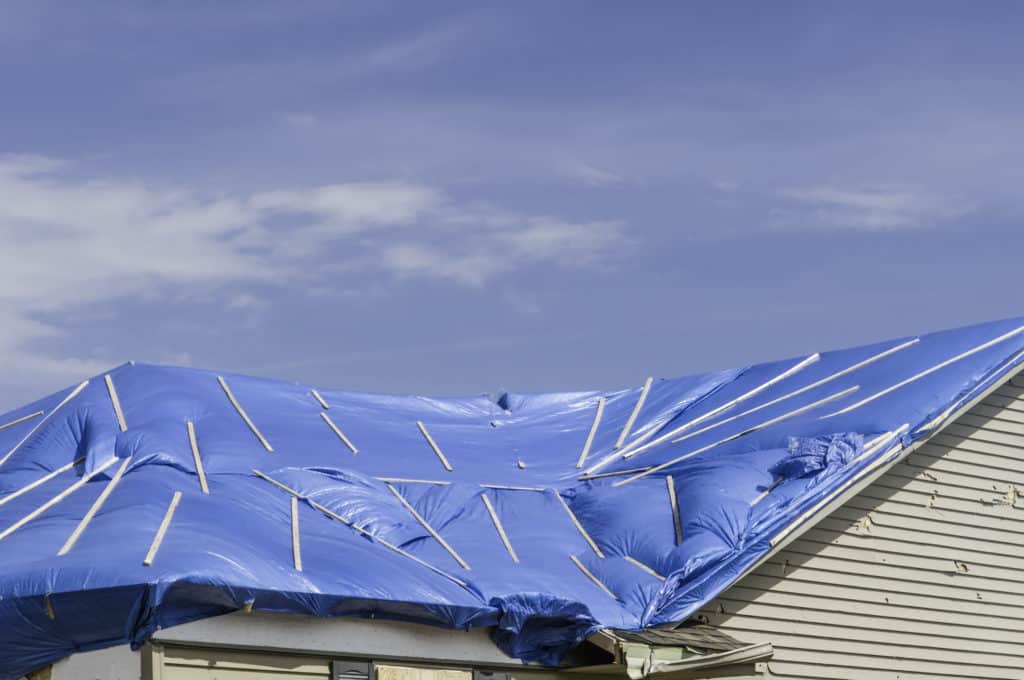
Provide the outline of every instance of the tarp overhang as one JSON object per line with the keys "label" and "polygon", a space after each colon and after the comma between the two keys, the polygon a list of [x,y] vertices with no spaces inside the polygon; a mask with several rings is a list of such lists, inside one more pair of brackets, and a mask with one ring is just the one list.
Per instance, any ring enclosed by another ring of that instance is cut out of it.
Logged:
{"label": "tarp overhang", "polygon": [[1018,368],[1024,348],[1024,319],[1015,319],[702,375],[653,381],[629,390],[453,399],[360,394],[190,369],[130,364],[0,417],[0,679],[13,678],[76,651],[124,643],[140,644],[159,628],[241,609],[314,615],[390,618],[456,628],[494,626],[494,640],[506,653],[523,660],[555,664],[572,648],[600,629],[639,630],[685,620],[770,552],[774,544],[867,474],[940,426],[965,403]]}

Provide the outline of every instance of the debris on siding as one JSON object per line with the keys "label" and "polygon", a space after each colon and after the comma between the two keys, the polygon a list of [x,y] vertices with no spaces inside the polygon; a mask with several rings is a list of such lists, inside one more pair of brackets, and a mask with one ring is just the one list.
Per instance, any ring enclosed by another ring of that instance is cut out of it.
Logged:
{"label": "debris on siding", "polygon": [[[979,499],[983,504],[991,506],[999,506],[1011,508],[1015,508],[1018,499],[1022,494],[1020,488],[1015,485],[1010,484],[1004,494],[993,499]],[[998,487],[994,487],[998,492]]]}
{"label": "debris on siding", "polygon": [[957,572],[962,573],[969,573],[969,568],[967,564],[960,561],[954,560],[954,564]]}
{"label": "debris on siding", "polygon": [[874,522],[869,514],[856,521],[854,527],[856,531],[870,533],[873,525],[874,527]]}

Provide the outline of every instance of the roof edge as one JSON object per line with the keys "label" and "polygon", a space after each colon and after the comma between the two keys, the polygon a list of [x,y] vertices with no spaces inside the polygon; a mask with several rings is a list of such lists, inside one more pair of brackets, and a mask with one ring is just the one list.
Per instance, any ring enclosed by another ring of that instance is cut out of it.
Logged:
{"label": "roof edge", "polygon": [[798,518],[796,523],[782,530],[773,541],[770,549],[720,592],[724,592],[735,585],[816,525],[826,517],[868,487],[892,468],[981,402],[1022,371],[1022,365],[1018,362],[1005,367],[1002,373],[988,379],[989,383],[973,397],[963,401],[955,411],[946,413],[943,421],[930,429],[927,433],[904,448],[891,460],[886,460],[886,453],[882,453],[877,463],[864,469],[859,478],[855,477],[850,485],[804,517]]}

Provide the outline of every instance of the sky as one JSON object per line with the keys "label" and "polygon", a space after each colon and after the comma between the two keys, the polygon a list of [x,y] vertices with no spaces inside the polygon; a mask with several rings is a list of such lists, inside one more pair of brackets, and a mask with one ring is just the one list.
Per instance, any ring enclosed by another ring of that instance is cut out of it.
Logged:
{"label": "sky", "polygon": [[704,3],[520,2],[346,3],[301,1],[237,3],[0,3],[0,410],[7,410],[130,360],[239,372],[350,390],[447,395],[630,387],[655,377],[703,372],[1020,314],[1024,168],[1024,7],[1016,3]]}

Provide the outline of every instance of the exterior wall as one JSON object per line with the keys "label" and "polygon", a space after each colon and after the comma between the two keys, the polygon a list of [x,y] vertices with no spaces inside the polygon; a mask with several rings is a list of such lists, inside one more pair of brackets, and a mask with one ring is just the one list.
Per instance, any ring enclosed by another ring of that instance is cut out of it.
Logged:
{"label": "exterior wall", "polygon": [[507,656],[494,645],[487,630],[454,631],[412,623],[344,617],[328,619],[255,612],[251,614],[239,613],[197,621],[159,631],[143,653],[143,680],[257,680],[283,678],[330,680],[330,662],[332,658],[373,659],[377,664],[400,668],[383,674],[390,680],[461,680],[472,676],[471,669],[501,670],[510,673],[510,680],[559,680],[564,674],[536,669],[525,669],[520,661]]}
{"label": "exterior wall", "polygon": [[[233,650],[218,648],[155,645],[147,649],[142,677],[148,680],[332,680],[330,657],[251,650]],[[472,668],[418,663],[403,664],[387,662],[376,666],[369,680],[473,680]],[[509,680],[587,680],[593,676],[546,672],[515,671],[509,672]]]}
{"label": "exterior wall", "polygon": [[[487,630],[455,631],[403,622],[349,618],[320,619],[302,616],[261,613],[239,613],[202,620],[158,631],[141,652],[133,652],[127,645],[71,655],[46,670],[50,675],[31,680],[232,680],[261,680],[272,678],[298,678],[330,680],[331,659],[373,659],[378,667],[391,666],[382,674],[389,680],[470,680],[473,669],[508,672],[510,680],[587,680],[594,673],[571,671],[572,675],[531,667],[505,655],[492,643]],[[590,655],[579,654],[578,664],[600,664],[607,658],[595,648]],[[622,666],[602,666],[600,677],[626,677]]]}
{"label": "exterior wall", "polygon": [[744,642],[771,642],[777,651],[767,665],[769,677],[891,680],[1024,678],[1024,464],[1024,380],[1019,377],[1002,386],[879,479],[710,604],[700,615]]}
{"label": "exterior wall", "polygon": [[89,652],[76,653],[54,664],[50,671],[50,680],[140,680],[141,661],[139,651],[132,651],[127,644]]}

